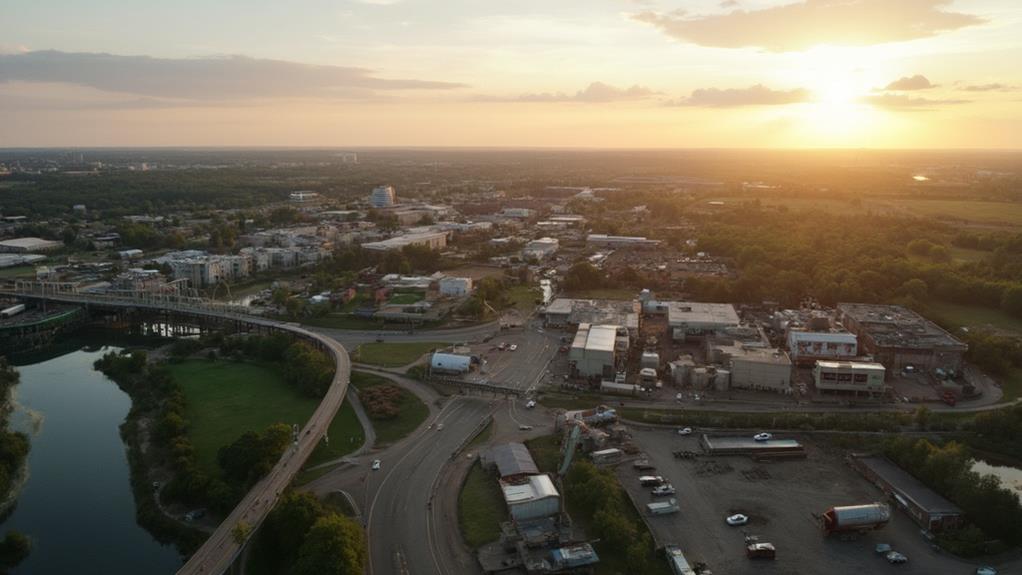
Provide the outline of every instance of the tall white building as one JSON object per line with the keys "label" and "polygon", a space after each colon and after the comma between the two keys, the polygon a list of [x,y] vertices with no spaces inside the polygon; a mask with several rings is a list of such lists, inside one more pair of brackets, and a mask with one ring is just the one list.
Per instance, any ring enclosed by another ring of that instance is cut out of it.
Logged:
{"label": "tall white building", "polygon": [[393,206],[396,202],[396,194],[394,188],[391,186],[379,186],[374,188],[370,196],[370,205],[374,208],[384,208]]}

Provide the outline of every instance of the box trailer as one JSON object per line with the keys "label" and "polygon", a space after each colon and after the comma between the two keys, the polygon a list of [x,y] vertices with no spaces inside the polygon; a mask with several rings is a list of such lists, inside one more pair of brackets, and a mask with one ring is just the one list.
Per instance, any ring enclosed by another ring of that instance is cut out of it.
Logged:
{"label": "box trailer", "polygon": [[676,499],[673,498],[667,501],[650,503],[646,505],[648,513],[651,515],[663,515],[677,513],[679,510]]}

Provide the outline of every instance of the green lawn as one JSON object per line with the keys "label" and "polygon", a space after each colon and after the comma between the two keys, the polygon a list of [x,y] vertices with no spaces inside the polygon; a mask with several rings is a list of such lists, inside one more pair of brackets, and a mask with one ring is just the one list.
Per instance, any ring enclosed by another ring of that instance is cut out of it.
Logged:
{"label": "green lawn", "polygon": [[962,200],[888,200],[884,202],[901,209],[903,212],[923,216],[941,217],[980,223],[992,224],[996,223],[1009,225],[1015,227],[1022,225],[1022,203]]}
{"label": "green lawn", "polygon": [[35,277],[35,268],[31,265],[19,265],[0,269],[0,279],[4,279],[24,277],[33,278]]}
{"label": "green lawn", "polygon": [[500,523],[507,520],[505,503],[495,475],[485,472],[477,459],[471,468],[462,486],[458,502],[459,526],[466,542],[473,550],[484,544],[497,540],[500,536]]}
{"label": "green lawn", "polygon": [[961,327],[968,327],[972,329],[984,327],[1012,333],[1022,336],[1022,320],[1014,318],[999,310],[985,307],[954,304],[936,301],[931,301],[928,306],[937,320],[944,324]]}
{"label": "green lawn", "polygon": [[537,288],[531,286],[519,285],[508,290],[508,296],[511,306],[516,309],[524,315],[530,315],[536,306],[536,302],[541,299],[542,295],[541,291]]}
{"label": "green lawn", "polygon": [[414,362],[423,355],[436,349],[445,347],[449,344],[442,342],[396,342],[392,343],[384,342],[382,343],[367,343],[359,346],[354,355],[354,361],[385,367],[401,367]]}
{"label": "green lawn", "polygon": [[967,263],[983,261],[991,255],[991,252],[986,251],[955,247],[951,247],[950,250],[953,261]]}
{"label": "green lawn", "polygon": [[416,303],[422,300],[423,296],[417,293],[409,293],[398,293],[392,296],[388,301],[388,303],[396,305],[408,305]]}
{"label": "green lawn", "polygon": [[[198,464],[211,473],[217,473],[216,454],[220,448],[231,443],[247,431],[261,431],[273,423],[304,424],[319,403],[317,399],[302,395],[286,384],[281,374],[274,367],[251,363],[224,361],[191,360],[169,365],[173,376],[181,385],[187,399],[186,416],[189,422],[189,435],[195,447]],[[353,410],[345,402],[332,422],[328,432],[331,440],[330,446],[321,444],[310,458],[309,465],[343,456],[361,446],[364,436]]]}
{"label": "green lawn", "polygon": [[[429,408],[414,394],[400,387],[401,391],[401,398],[399,404],[400,413],[396,418],[385,420],[373,420],[373,427],[376,433],[376,441],[377,445],[392,443],[401,440],[420,426],[429,417]],[[354,371],[351,380],[353,386],[360,391],[379,385],[397,385],[383,377],[369,373]]]}
{"label": "green lawn", "polygon": [[1014,368],[1004,377],[999,379],[1002,386],[1003,396],[1002,401],[1013,401],[1022,396],[1022,368]]}

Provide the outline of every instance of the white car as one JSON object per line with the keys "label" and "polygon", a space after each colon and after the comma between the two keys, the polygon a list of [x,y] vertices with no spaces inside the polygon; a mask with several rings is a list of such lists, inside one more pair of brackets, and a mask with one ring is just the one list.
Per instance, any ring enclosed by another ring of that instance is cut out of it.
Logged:
{"label": "white car", "polygon": [[381,460],[377,459],[374,459],[371,465],[371,469],[375,471],[381,469]]}
{"label": "white car", "polygon": [[517,344],[511,344],[508,349],[513,352],[516,351],[518,347]]}
{"label": "white car", "polygon": [[526,408],[531,409],[535,407],[536,405],[536,401],[534,400],[529,400],[526,404]]}
{"label": "white car", "polygon": [[998,572],[996,568],[988,566],[984,566],[976,568],[975,575],[998,575]]}
{"label": "white car", "polygon": [[685,428],[679,428],[677,431],[678,434],[683,436],[690,435],[694,432],[693,431],[692,428],[688,427],[683,427]]}
{"label": "white car", "polygon": [[443,423],[439,423],[437,426],[437,431],[439,431],[443,430],[444,426],[444,424]]}
{"label": "white car", "polygon": [[907,556],[896,551],[889,551],[885,556],[887,561],[892,564],[902,564],[907,562],[908,560]]}
{"label": "white car", "polygon": [[528,425],[523,424],[519,425],[519,430],[524,431],[529,431],[533,429],[533,426],[529,425]]}
{"label": "white car", "polygon": [[674,487],[669,483],[658,486],[651,490],[651,494],[654,496],[666,496],[675,495],[676,491]]}
{"label": "white car", "polygon": [[755,441],[762,442],[770,440],[773,436],[769,433],[764,432],[756,434],[753,438]]}
{"label": "white car", "polygon": [[743,514],[736,514],[730,516],[726,518],[726,523],[731,526],[739,526],[747,524],[749,522],[749,518]]}

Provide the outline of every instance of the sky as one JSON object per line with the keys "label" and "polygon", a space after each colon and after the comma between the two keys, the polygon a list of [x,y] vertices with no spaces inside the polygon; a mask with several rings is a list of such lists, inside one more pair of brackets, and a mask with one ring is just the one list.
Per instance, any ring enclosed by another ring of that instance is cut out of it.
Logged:
{"label": "sky", "polygon": [[445,146],[648,148],[1022,148],[1022,2],[1015,0],[519,0],[177,0],[173,3],[139,0],[2,0],[0,26],[0,147],[69,146]]}

